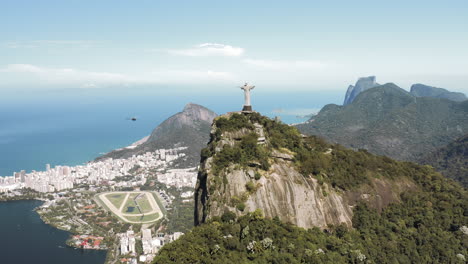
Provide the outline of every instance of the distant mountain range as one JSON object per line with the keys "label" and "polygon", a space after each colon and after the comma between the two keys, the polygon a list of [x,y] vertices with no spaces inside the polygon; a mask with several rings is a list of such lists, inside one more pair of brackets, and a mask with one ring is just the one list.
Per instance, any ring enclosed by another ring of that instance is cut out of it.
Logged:
{"label": "distant mountain range", "polygon": [[[400,160],[417,161],[424,155],[437,149],[464,135],[468,132],[468,101],[458,102],[441,98],[427,97],[418,97],[391,83],[367,89],[358,93],[351,103],[343,106],[332,104],[327,105],[315,116],[305,123],[296,126],[304,134],[320,136],[334,142],[356,149],[366,149],[375,154],[384,155]],[[418,90],[418,96],[434,95],[434,93],[420,91],[431,91],[431,88],[418,86],[412,90],[414,94]],[[374,83],[376,78],[368,77],[370,82]],[[349,89],[346,98],[353,98],[348,95]]]}
{"label": "distant mountain range", "polygon": [[429,164],[435,168],[444,175],[455,180],[459,181],[464,187],[468,187],[468,133],[466,135],[435,151],[426,156],[419,160],[419,163],[424,164]]}
{"label": "distant mountain range", "polygon": [[464,101],[468,99],[463,93],[457,92],[451,92],[447,90],[442,88],[438,88],[421,84],[415,84],[411,86],[411,88],[410,93],[415,96],[418,97],[427,97],[442,98],[454,101],[458,101],[459,102]]}
{"label": "distant mountain range", "polygon": [[[413,84],[410,89],[411,94],[417,97],[427,97],[442,98],[454,101],[460,102],[468,99],[463,93],[457,92],[451,92],[445,89],[441,88],[434,87],[422,84]],[[368,77],[363,77],[359,78],[355,85],[349,85],[344,100],[343,105],[347,105],[353,102],[356,97],[361,93],[367,90],[381,85],[376,82],[376,76],[370,76]]]}
{"label": "distant mountain range", "polygon": [[206,145],[209,140],[210,127],[213,120],[218,114],[198,104],[189,103],[184,107],[183,111],[171,116],[154,129],[147,139],[135,147],[129,147],[113,151],[102,156],[95,160],[99,160],[109,158],[127,158],[136,155],[142,154],[160,149],[168,149],[178,147],[189,147],[182,152],[186,154],[185,159],[180,160],[178,165],[182,167],[197,166],[200,160],[200,151]]}

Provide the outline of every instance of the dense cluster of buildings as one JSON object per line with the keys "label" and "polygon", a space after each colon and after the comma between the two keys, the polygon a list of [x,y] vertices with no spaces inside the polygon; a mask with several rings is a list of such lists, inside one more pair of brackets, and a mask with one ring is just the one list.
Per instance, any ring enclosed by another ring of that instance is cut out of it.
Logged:
{"label": "dense cluster of buildings", "polygon": [[52,192],[64,190],[73,188],[74,180],[75,175],[72,175],[71,168],[67,166],[56,166],[55,168],[51,168],[49,163],[46,166],[46,171],[42,171],[38,172],[34,171],[31,173],[25,175],[23,183],[25,188],[29,188],[35,190],[39,192]]}
{"label": "dense cluster of buildings", "polygon": [[[171,169],[174,161],[185,156],[182,152],[186,147],[170,149],[161,149],[125,159],[109,159],[87,163],[86,165],[72,166],[57,166],[53,168],[47,163],[44,171],[33,171],[29,173],[25,171],[15,172],[12,176],[0,177],[0,193],[7,192],[10,197],[25,187],[43,193],[52,193],[58,199],[67,192],[62,190],[70,189],[80,197],[85,185],[89,186],[89,190],[98,189],[104,187],[132,187],[144,185],[148,176],[155,176],[158,182],[178,188],[187,187],[195,187],[197,176],[197,168],[177,169]],[[120,244],[119,248],[122,262],[126,263],[151,262],[163,245],[178,239],[183,233],[166,234],[160,233],[153,235],[151,229],[142,229],[140,233],[129,230],[124,233],[118,234]],[[67,242],[71,245],[87,249],[104,249],[103,237],[87,235],[75,235]],[[159,190],[163,204],[167,207],[174,198],[163,190]],[[74,221],[81,222],[77,224],[89,225],[78,217],[74,217],[61,227],[66,229],[71,227]],[[77,204],[74,210],[83,213],[88,213],[94,205],[84,206]],[[44,203],[42,207],[46,209],[55,204],[56,200],[51,200]],[[183,193],[183,198],[193,197],[193,191],[187,191]],[[127,177],[118,179],[118,177],[134,175],[129,181]]]}
{"label": "dense cluster of buildings", "polygon": [[0,177],[0,193],[2,193],[15,190],[15,189],[22,188],[22,186],[21,181],[16,181],[18,180],[14,177],[16,176],[9,176],[7,177]]}
{"label": "dense cluster of buildings", "polygon": [[125,233],[119,234],[120,240],[120,250],[122,255],[131,254],[131,253],[135,254],[136,252],[135,246],[136,244],[135,235],[133,230],[129,230]]}
{"label": "dense cluster of buildings", "polygon": [[101,237],[89,235],[73,235],[69,243],[76,247],[80,247],[84,249],[106,249],[108,248],[102,245],[102,244],[104,237]]}
{"label": "dense cluster of buildings", "polygon": [[[160,183],[178,188],[185,187],[195,187],[197,178],[197,168],[173,169],[174,161],[185,156],[183,152],[186,147],[170,149],[161,149],[124,159],[108,159],[77,166],[57,166],[53,168],[47,163],[44,171],[33,171],[29,173],[25,171],[15,172],[12,176],[0,177],[0,192],[8,196],[21,195],[22,192],[28,192],[27,188],[43,193],[51,193],[55,200],[48,200],[40,207],[46,210],[68,194],[74,194],[76,199],[82,196],[82,192],[86,190],[93,191],[98,191],[103,188],[111,190],[120,187],[136,187],[144,185],[149,177],[155,178]],[[139,232],[135,232],[131,229],[124,233],[118,234],[121,263],[147,263],[152,261],[162,246],[179,238],[183,233],[166,234],[160,233],[152,234],[151,229],[143,229]],[[74,235],[66,244],[87,249],[104,249],[108,248],[103,243],[103,237],[87,235]],[[60,220],[66,215],[57,216],[60,221],[60,229],[69,230],[73,226],[90,226],[84,220],[76,216],[71,217],[65,220]],[[74,211],[91,217],[96,214],[94,210],[95,205],[90,201],[86,201],[86,206],[77,202],[73,207]],[[169,205],[175,197],[163,190],[159,190],[162,203],[167,209],[171,209]],[[193,191],[187,191],[183,193],[182,198],[186,199],[193,196]],[[100,225],[105,225],[109,222],[99,222]]]}
{"label": "dense cluster of buildings", "polygon": [[[186,155],[180,152],[187,147],[180,147],[172,149],[161,149],[125,159],[114,159],[110,158],[102,161],[92,162],[83,165],[71,167],[67,166],[57,166],[52,169],[48,163],[45,171],[33,171],[27,174],[24,170],[20,172],[15,172],[13,176],[4,177],[0,177],[0,193],[22,188],[29,188],[43,193],[60,191],[66,189],[71,189],[77,184],[104,184],[120,186],[130,184],[127,182],[120,182],[113,181],[116,177],[128,175],[130,170],[134,168],[153,169],[157,168],[157,179],[162,183],[180,188],[185,186],[194,187],[196,183],[196,168],[167,170],[168,166],[173,161]],[[134,184],[141,185],[145,184],[145,172],[140,174],[140,181]]]}
{"label": "dense cluster of buildings", "polygon": [[[176,232],[173,234],[167,234],[159,233],[152,237],[151,229],[147,229],[141,228],[141,237],[136,236],[133,230],[129,230],[125,233],[117,234],[120,238],[120,255],[130,255],[137,259],[141,262],[148,262],[152,260],[161,247],[165,244],[170,243],[176,240],[184,234],[180,232]],[[135,245],[140,238],[141,239],[143,254],[138,254],[135,249]],[[133,262],[130,258],[128,262]]]}
{"label": "dense cluster of buildings", "polygon": [[169,186],[173,186],[178,188],[185,187],[195,187],[197,179],[197,169],[195,166],[194,168],[180,169],[175,169],[167,170],[165,173],[157,175],[157,180],[160,182],[165,184]]}

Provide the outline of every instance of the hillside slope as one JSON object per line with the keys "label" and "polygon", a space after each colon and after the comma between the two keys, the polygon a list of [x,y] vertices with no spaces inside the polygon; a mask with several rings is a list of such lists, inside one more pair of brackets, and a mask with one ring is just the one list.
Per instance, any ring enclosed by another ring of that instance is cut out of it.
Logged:
{"label": "hillside slope", "polygon": [[457,181],[461,183],[465,188],[468,187],[468,134],[435,151],[425,156],[419,160],[419,163],[424,164],[428,164],[434,167],[438,171],[444,175]]}
{"label": "hillside slope", "polygon": [[[198,226],[178,240],[163,247],[153,262],[158,263],[465,263],[468,245],[468,197],[466,191],[454,182],[449,181],[429,167],[372,155],[365,151],[352,151],[337,145],[330,145],[315,137],[303,138],[296,129],[271,120],[254,113],[244,115],[232,113],[216,118],[211,133],[211,140],[207,148],[202,151],[202,161],[196,190],[195,221]],[[307,230],[296,226],[311,228]]]}
{"label": "hillside slope", "polygon": [[431,152],[468,132],[468,101],[456,102],[444,99],[425,97],[416,97],[395,85],[390,83],[367,90],[359,94],[353,103],[345,106],[327,105],[315,116],[305,123],[296,126],[303,133],[309,135],[317,135],[334,142],[356,149],[366,149],[375,154],[388,156],[399,160],[416,161],[424,154]]}
{"label": "hillside slope", "polygon": [[186,154],[186,158],[181,160],[179,165],[185,167],[198,165],[200,158],[200,151],[205,146],[209,139],[209,134],[211,123],[217,114],[210,110],[200,105],[189,103],[184,107],[183,111],[171,116],[154,129],[145,142],[134,148],[125,148],[113,151],[102,156],[95,160],[99,160],[109,158],[127,158],[132,156],[141,154],[159,149],[168,149],[178,147],[187,147],[187,149],[180,151]]}
{"label": "hillside slope", "polygon": [[202,162],[195,194],[195,223],[199,224],[230,211],[238,216],[260,209],[269,218],[277,217],[284,222],[289,222],[301,227],[308,228],[316,226],[324,228],[328,225],[344,224],[351,226],[352,208],[356,203],[364,198],[371,207],[381,210],[390,203],[399,201],[401,193],[416,188],[414,182],[410,180],[409,171],[399,169],[401,165],[387,158],[374,156],[364,151],[356,152],[328,144],[314,137],[303,139],[296,129],[274,121],[255,113],[241,115],[235,113],[216,118],[214,123],[209,146],[202,153]]}

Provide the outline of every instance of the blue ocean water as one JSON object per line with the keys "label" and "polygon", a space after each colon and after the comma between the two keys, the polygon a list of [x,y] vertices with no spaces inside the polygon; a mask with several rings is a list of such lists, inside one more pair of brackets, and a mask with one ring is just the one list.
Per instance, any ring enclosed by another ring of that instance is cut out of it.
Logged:
{"label": "blue ocean water", "polygon": [[[172,115],[182,110],[185,104],[191,102],[201,104],[220,114],[241,109],[243,102],[243,97],[239,90],[234,91],[211,93],[199,93],[195,91],[188,91],[184,93],[159,93],[150,89],[141,91],[107,91],[99,93],[84,90],[51,92],[0,98],[0,176],[8,176],[19,170],[44,170],[45,164],[58,165],[78,165],[94,159],[104,153],[130,144],[149,134],[160,123]],[[295,123],[305,121],[305,118],[298,117],[318,110],[324,105],[330,103],[341,103],[342,91],[321,92],[269,93],[255,89],[252,95],[254,110],[271,117],[280,116],[285,123]],[[137,117],[137,121],[126,120],[131,117]]]}
{"label": "blue ocean water", "polygon": [[[185,104],[191,102],[200,104],[220,114],[241,109],[244,97],[238,92],[199,93],[195,91],[182,93],[168,93],[162,94],[151,90],[137,91],[106,91],[99,93],[92,91],[78,90],[76,91],[56,91],[6,96],[0,97],[0,176],[10,176],[15,171],[44,170],[46,163],[53,165],[75,165],[84,163],[114,149],[126,146],[147,135],[160,123],[172,115],[182,110]],[[104,263],[105,252],[75,250],[63,246],[69,234],[44,224],[32,209],[41,203],[36,201],[21,201],[17,202],[0,203],[0,214],[3,218],[0,231],[4,238],[0,242],[3,254],[0,263]],[[307,120],[299,116],[315,112],[327,103],[341,103],[343,93],[337,92],[269,93],[256,90],[252,99],[254,110],[271,117],[280,116],[285,123],[295,123]],[[137,117],[137,121],[129,121],[130,117]],[[29,254],[24,254],[25,248]]]}
{"label": "blue ocean water", "polygon": [[[122,98],[107,101],[96,99],[83,98],[76,100],[69,98],[57,98],[53,99],[45,98],[45,99],[28,103],[4,104],[0,105],[0,175],[6,176],[22,169],[27,171],[44,169],[47,162],[53,165],[77,165],[91,160],[103,153],[110,151],[115,148],[127,145],[143,137],[151,132],[152,128],[166,117],[177,110],[177,106],[168,106],[162,110],[159,103],[147,102],[140,104],[126,101]],[[140,116],[136,123],[126,119],[133,116]]]}

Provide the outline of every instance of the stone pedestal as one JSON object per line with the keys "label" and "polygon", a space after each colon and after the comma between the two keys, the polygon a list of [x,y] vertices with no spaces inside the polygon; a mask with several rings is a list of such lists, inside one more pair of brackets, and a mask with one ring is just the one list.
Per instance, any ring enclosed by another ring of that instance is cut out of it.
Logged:
{"label": "stone pedestal", "polygon": [[250,105],[244,105],[242,111],[247,111],[251,112],[252,110],[252,106]]}

